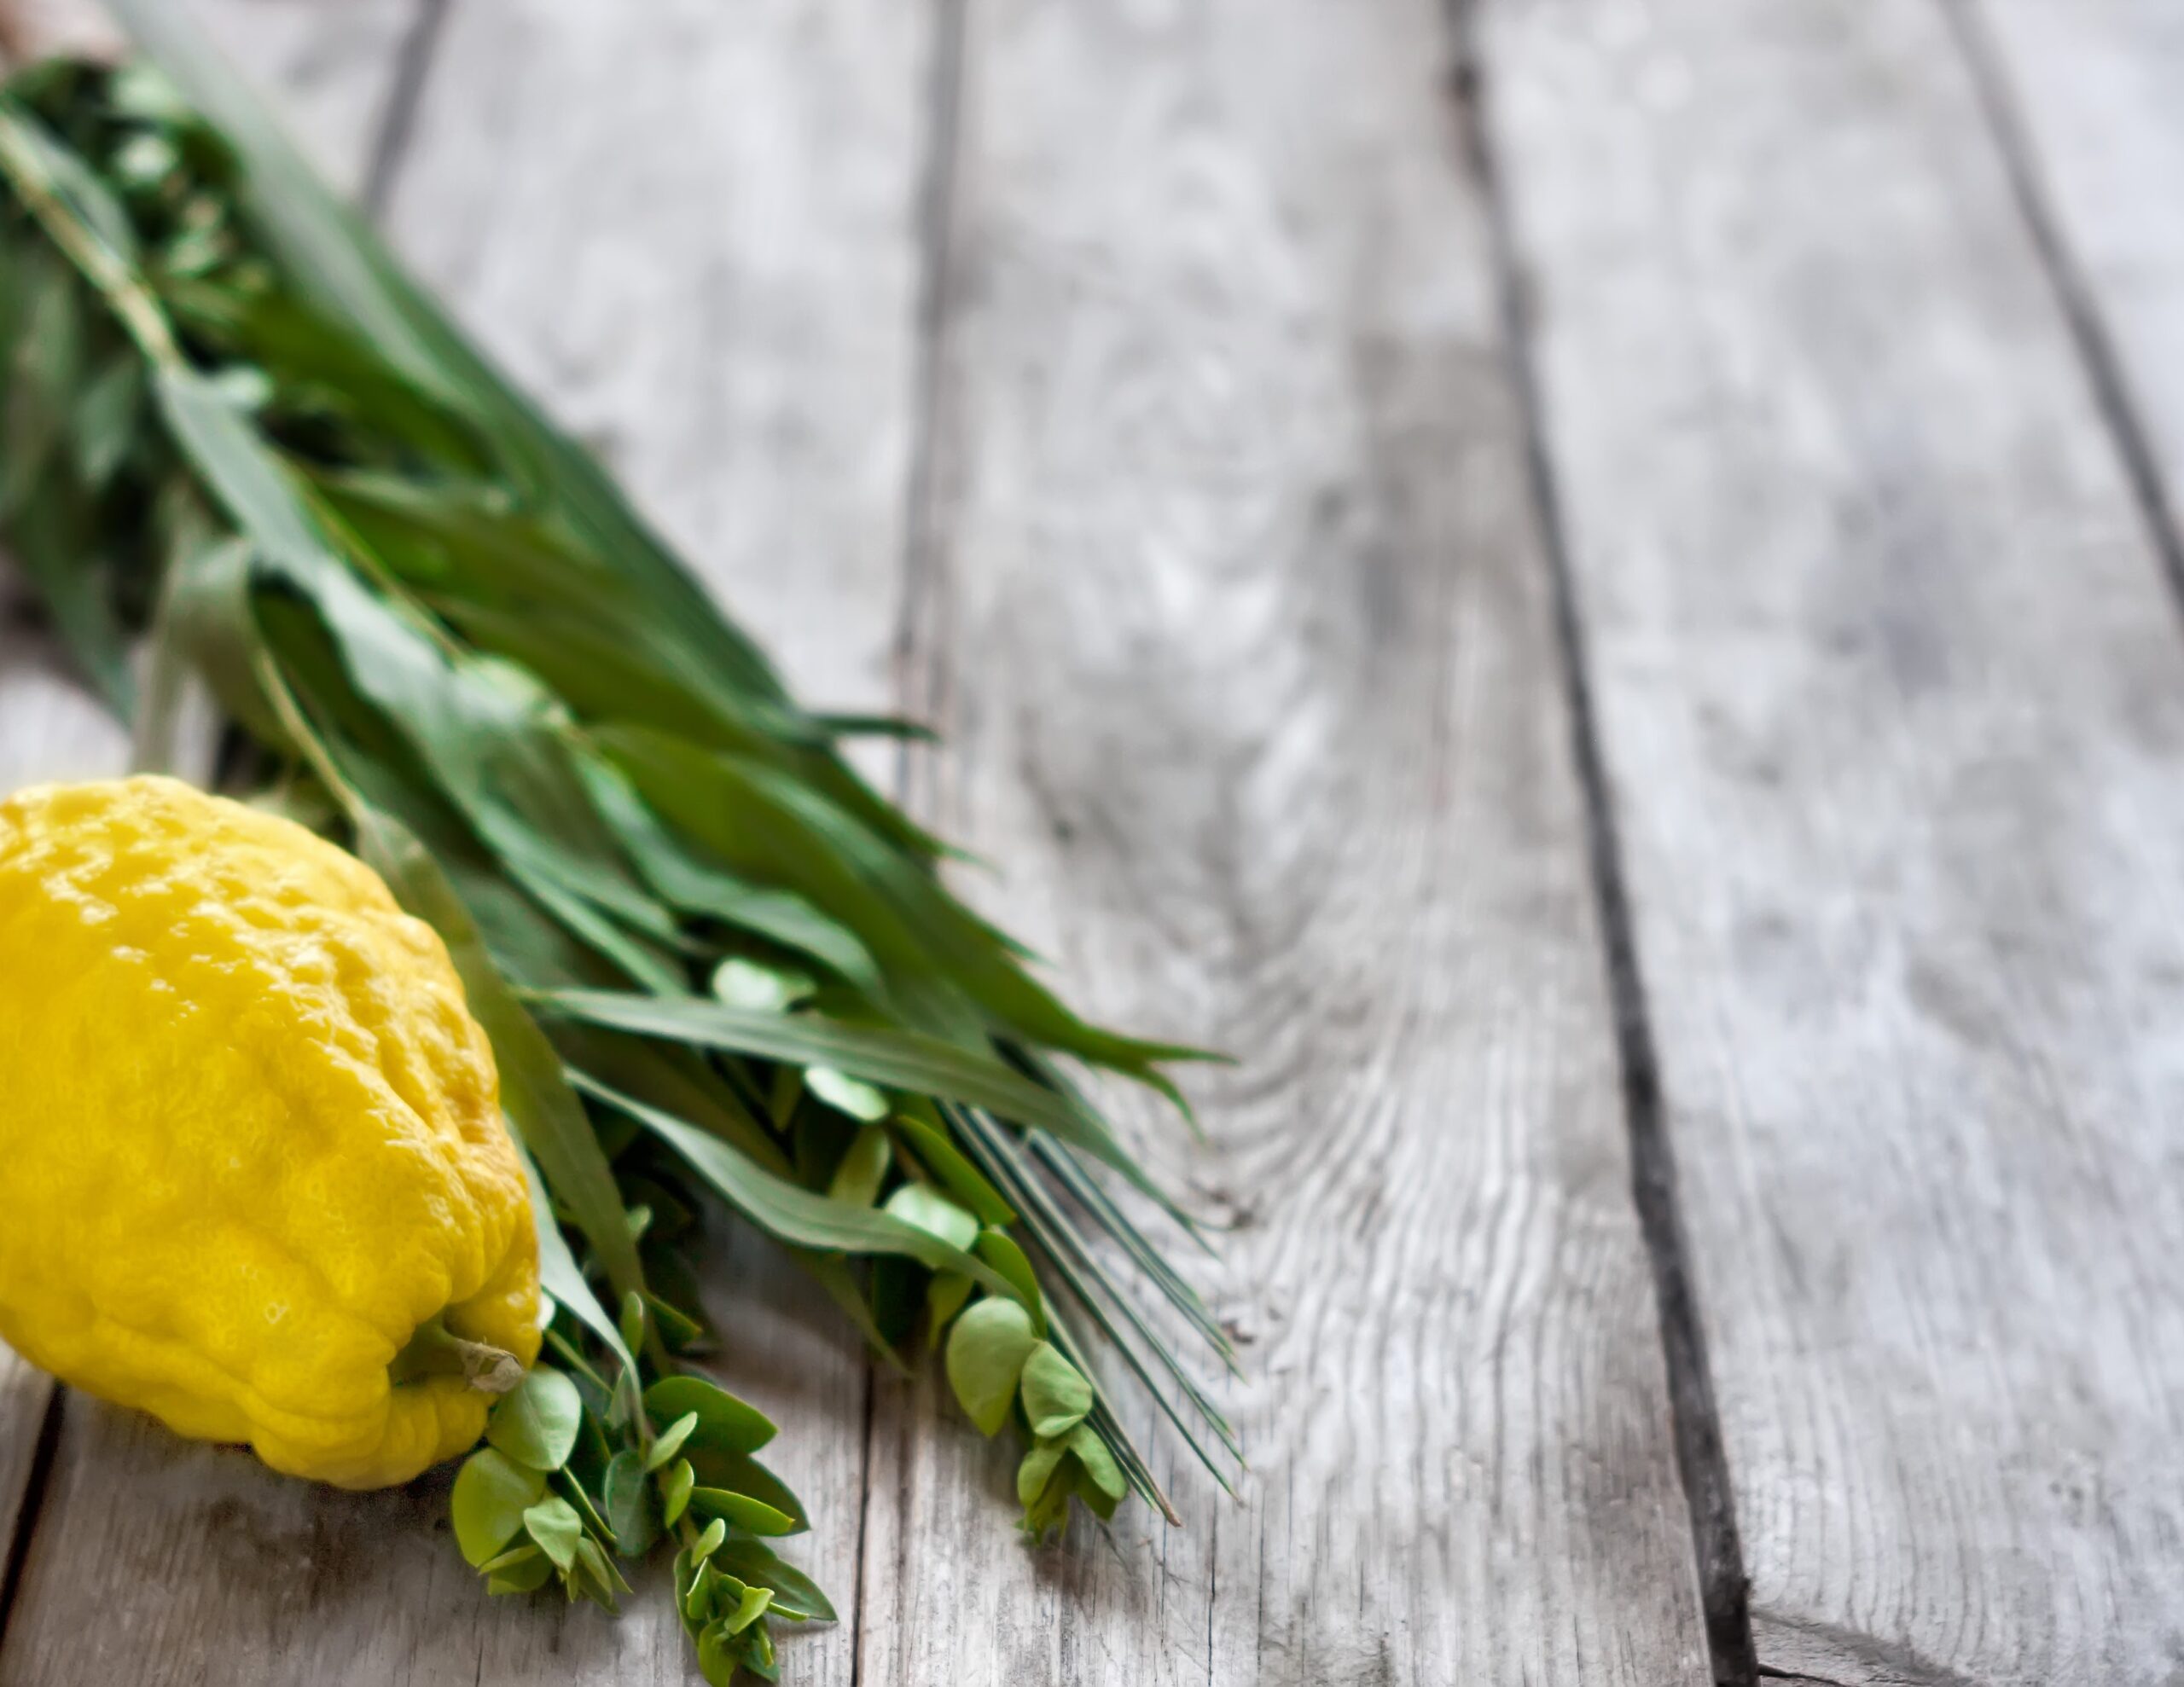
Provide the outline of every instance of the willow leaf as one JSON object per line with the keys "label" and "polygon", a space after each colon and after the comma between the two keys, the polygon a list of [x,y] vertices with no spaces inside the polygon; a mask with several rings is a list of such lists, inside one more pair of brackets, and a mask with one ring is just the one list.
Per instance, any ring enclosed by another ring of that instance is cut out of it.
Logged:
{"label": "willow leaf", "polygon": [[968,1103],[1027,1127],[1040,1128],[1104,1162],[1157,1199],[1159,1192],[1095,1116],[991,1058],[915,1032],[845,1023],[810,1016],[752,1012],[698,997],[657,998],[600,991],[543,992],[534,999],[549,1012],[613,1029],[805,1066],[829,1066],[869,1082]]}
{"label": "willow leaf", "polygon": [[945,891],[922,862],[908,858],[822,796],[770,768],[652,730],[627,727],[601,729],[601,745],[627,770],[654,808],[717,849],[730,865],[788,882],[857,933],[892,975],[942,971],[999,1023],[1031,1040],[1124,1073],[1171,1093],[1173,1087],[1156,1070],[1159,1061],[1203,1058],[1197,1050],[1124,1038],[1087,1025],[1026,973],[1004,942]]}
{"label": "willow leaf", "polygon": [[616,1321],[599,1302],[555,1220],[549,1191],[526,1146],[520,1127],[511,1127],[530,1193],[539,1247],[541,1287],[551,1299],[585,1325],[622,1363],[621,1383],[634,1390],[638,1378],[637,1363]]}
{"label": "willow leaf", "polygon": [[764,1169],[748,1155],[687,1123],[577,1072],[570,1079],[584,1093],[633,1117],[671,1148],[725,1199],[769,1234],[794,1246],[828,1252],[905,1257],[935,1271],[954,1271],[971,1276],[993,1292],[1015,1298],[1020,1290],[983,1261],[921,1228],[878,1209],[857,1207],[808,1190]]}

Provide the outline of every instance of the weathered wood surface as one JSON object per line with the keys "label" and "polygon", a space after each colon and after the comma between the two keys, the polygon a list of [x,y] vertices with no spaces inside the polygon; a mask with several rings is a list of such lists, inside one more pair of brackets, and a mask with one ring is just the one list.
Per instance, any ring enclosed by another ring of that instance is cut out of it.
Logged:
{"label": "weathered wood surface", "polygon": [[[1221,1501],[1173,1449],[1158,1463],[1188,1518],[1170,1533],[1139,1511],[1034,1557],[1008,1530],[1008,1454],[977,1441],[933,1385],[878,1382],[816,1296],[753,1328],[739,1273],[792,1280],[755,1246],[726,1262],[731,1380],[784,1420],[780,1459],[818,1519],[804,1552],[846,1619],[787,1648],[799,1682],[1685,1682],[1707,1673],[1647,1260],[1639,1240],[1552,589],[1483,207],[1504,200],[1645,996],[1768,1669],[1843,1684],[2171,1687],[2184,1676],[2184,988],[2170,887],[2184,881],[2184,649],[2156,542],[2184,484],[2184,31],[2160,0],[1472,0],[1494,182],[1467,168],[1436,1],[671,0],[217,0],[212,20],[340,180],[380,188],[398,243],[549,409],[600,449],[817,704],[928,713],[950,747],[919,764],[925,811],[1008,873],[966,888],[1033,940],[1104,1015],[1248,1052],[1194,1083],[1212,1139],[1193,1150],[1147,1108],[1132,1121],[1235,1230],[1210,1279],[1250,1372],[1226,1392],[1254,1460],[1241,1502]],[[657,1585],[622,1620],[484,1599],[444,1533],[443,1489],[332,1497],[70,1397],[0,1647],[0,1684],[692,1679]],[[0,610],[0,782],[118,768],[126,746],[27,623]],[[0,1544],[9,1539],[50,1389],[0,1352]],[[2117,429],[2142,429],[2156,510],[2134,494]]]}
{"label": "weathered wood surface", "polygon": [[[129,747],[126,733],[70,675],[44,632],[27,583],[0,556],[0,793],[42,780],[116,770],[125,765]],[[8,1565],[38,1439],[51,1394],[51,1384],[0,1345],[0,1566]],[[44,8],[10,19],[0,33],[0,67],[82,38],[82,18]]]}
{"label": "weathered wood surface", "polygon": [[[388,206],[395,242],[559,422],[590,443],[815,706],[871,710],[890,706],[917,363],[919,231],[930,31],[926,9],[892,0],[781,0],[724,7],[703,0],[614,9],[588,0],[494,0],[456,10]],[[767,1245],[743,1238],[720,1272],[729,1381],[785,1426],[768,1455],[805,1499],[815,1525],[790,1551],[826,1587],[845,1620],[785,1642],[786,1670],[817,1687],[853,1680],[868,1371],[860,1342],[817,1290]],[[597,1678],[622,1680],[636,1645],[664,1679],[682,1679],[689,1647],[665,1602],[652,1599],[622,1619],[619,1652],[598,1654]],[[592,1678],[563,1656],[558,1674]]]}
{"label": "weathered wood surface", "polygon": [[[365,142],[392,65],[392,44],[411,9],[411,0],[378,0],[345,7],[329,21],[307,0],[224,0],[211,14],[241,61],[279,92],[305,145],[340,179],[361,180],[346,164],[369,155]],[[0,792],[43,779],[90,777],[123,771],[130,757],[127,733],[73,678],[54,645],[42,635],[27,585],[0,559]],[[0,1347],[0,1564],[8,1562],[32,1453],[52,1390],[48,1382]],[[106,20],[81,0],[41,0],[9,9],[4,47],[26,56],[43,51],[110,49],[115,38]]]}
{"label": "weathered wood surface", "polygon": [[[376,164],[398,245],[555,414],[592,442],[783,657],[805,696],[866,709],[890,697],[913,368],[924,31],[910,11],[886,3],[627,10],[563,0],[459,5],[428,38],[406,134],[381,132],[393,77],[417,15],[405,0],[369,32],[346,7],[228,3],[213,20],[259,72],[305,103],[332,102],[317,132],[339,178],[359,187]],[[107,1668],[144,1682],[683,1682],[692,1667],[667,1592],[652,1578],[622,1619],[487,1598],[447,1538],[444,1481],[360,1500],[278,1480],[237,1452],[184,1447],[144,1423],[73,1397],[0,1660],[0,1682],[64,1684]],[[740,1245],[720,1261],[716,1309],[734,1333],[724,1376],[788,1427],[770,1457],[807,1499],[816,1525],[803,1557],[851,1620],[786,1643],[787,1667],[816,1687],[851,1679],[867,1379],[859,1345],[828,1304],[767,1249]],[[763,1293],[733,1290],[754,1273],[768,1278]]]}
{"label": "weathered wood surface", "polygon": [[[71,677],[27,609],[27,587],[4,561],[0,561],[0,793],[42,780],[119,770],[128,759],[128,737],[118,723]],[[41,1427],[46,1416],[52,1385],[0,1345],[0,1565],[6,1564]]]}
{"label": "weathered wood surface", "polygon": [[639,505],[721,591],[816,708],[885,709],[889,702],[917,341],[917,207],[922,179],[930,9],[895,0],[770,0],[731,6],[673,0],[638,9],[567,0],[481,0],[456,6],[389,206],[396,243],[562,424],[611,462]]}
{"label": "weathered wood surface", "polygon": [[[1119,1013],[1156,1012],[1290,1054],[1212,1093],[1220,1147],[1196,1168],[1253,1215],[1226,1275],[1259,1377],[1240,1399],[1263,1485],[1246,1510],[1212,1502],[1171,1467],[1194,1529],[1054,1560],[1025,1556],[1007,1530],[1007,1485],[958,1423],[882,1407],[891,1482],[869,1518],[866,1620],[794,1651],[802,1679],[847,1678],[861,1626],[866,1679],[988,1678],[1023,1658],[1019,1597],[1044,1606],[1066,1680],[1218,1666],[1226,1678],[1544,1673],[1651,1682],[1704,1674],[1645,1268],[1629,1210],[1606,1020],[1534,530],[1472,195],[1451,162],[1432,9],[1404,0],[1350,20],[1297,6],[1287,95],[1330,53],[1362,99],[1313,132],[1348,161],[1327,177],[1246,77],[1254,34],[1240,8],[1220,19],[1217,52],[1165,36],[1153,55],[1109,38],[1101,78],[1068,99],[1075,134],[1038,107],[1069,88],[1051,43],[978,86],[981,124],[959,161],[980,199],[962,235],[1031,242],[1008,298],[950,319],[950,446],[969,479],[921,548],[920,675],[942,676],[972,774],[940,809],[1083,910],[1057,930]],[[919,362],[915,220],[932,47],[918,14],[885,6],[782,7],[729,22],[710,7],[631,21],[572,3],[457,7],[391,181],[397,238],[551,406],[607,453],[817,698],[857,706],[889,698]],[[680,1636],[641,1612],[619,1626],[483,1603],[433,1525],[436,1492],[334,1500],[72,1401],[0,1678],[55,1682],[111,1666],[163,1680],[682,1678]],[[828,1554],[855,1552],[865,1373],[846,1340],[801,1366],[816,1391],[781,1404]],[[1101,199],[1093,93],[1134,92],[1139,162],[1154,165],[1176,101],[1223,94],[1246,103],[1183,130],[1209,176],[1162,171],[1159,207],[1189,214],[1204,190],[1225,232],[1199,250],[1193,223],[1133,229],[1129,198]],[[1112,264],[1120,286],[1066,342],[1087,362],[1064,408],[1013,387],[1039,322]],[[1036,746],[1081,825],[1157,797],[1163,813],[1142,853],[1061,839],[1019,757]],[[1313,1210],[1271,1199],[1277,1164],[1342,1148],[1365,1163]],[[1067,634],[1113,591],[1147,594],[1089,652]],[[1023,528],[1019,490],[1075,515],[1076,532]],[[1118,472],[1105,438],[1140,405],[1149,432]],[[1363,958],[1376,944],[1418,958],[1418,994]],[[1113,722],[1078,745],[1063,727],[1072,698]],[[1229,263],[1263,255],[1277,273],[1223,297]],[[1166,956],[1162,991],[1132,990],[1130,957]],[[1055,455],[1012,466],[1008,430],[1022,424]],[[1070,188],[1059,221],[1035,204],[1044,169]],[[1330,215],[1324,231],[1284,232],[1286,202]],[[1025,26],[981,21],[975,65]],[[861,1578],[849,1562],[818,1566],[846,1605]],[[1005,632],[1023,644],[987,676],[985,639]],[[1143,499],[1172,542],[1148,547],[1132,513]],[[1240,619],[1195,654],[1200,612]],[[1228,811],[1252,822],[1234,850],[1216,828]],[[1352,1402],[1354,1368],[1388,1385]],[[1269,409],[1326,401],[1320,422]]]}
{"label": "weathered wood surface", "polygon": [[944,358],[913,667],[947,739],[928,811],[1007,875],[966,884],[1120,1023],[1166,1028],[1249,1054],[1242,1070],[1196,1081],[1212,1142],[1180,1163],[1240,1220],[1212,1275],[1218,1311],[1247,1334],[1247,1379],[1225,1391],[1253,1463],[1239,1504],[1222,1499],[1170,1442],[1160,1466],[1187,1518],[1180,1532],[1126,1511],[1107,1541],[1080,1522],[1070,1553],[1035,1558],[996,1526],[1009,1489],[1010,1453],[967,1439],[937,1386],[880,1383],[868,1525],[862,1679],[906,1683],[1699,1683],[1707,1672],[1647,1268],[1632,1211],[1614,1053],[1548,600],[1477,189],[1458,163],[1443,21],[1430,0],[1234,0],[1132,9],[1000,2],[968,8],[940,320]]}
{"label": "weathered wood surface", "polygon": [[[1928,0],[1659,0],[1644,8],[1574,0],[1487,0],[1482,9],[1484,85],[1532,293],[1535,346],[1641,962],[1747,1556],[1762,1665],[1836,1682],[2156,1687],[2184,1671],[2184,1306],[2175,1264],[2184,1242],[2184,983],[2176,896],[2184,878],[2184,648],[2157,559],[1945,14]],[[2138,210],[2173,216],[2174,180]]]}
{"label": "weathered wood surface", "polygon": [[2086,316],[2095,355],[2113,374],[2126,423],[2145,438],[2155,519],[2168,528],[2173,566],[2184,567],[2184,8],[2160,0],[1958,0],[2006,120],[2014,125],[2033,191],[2040,196]]}

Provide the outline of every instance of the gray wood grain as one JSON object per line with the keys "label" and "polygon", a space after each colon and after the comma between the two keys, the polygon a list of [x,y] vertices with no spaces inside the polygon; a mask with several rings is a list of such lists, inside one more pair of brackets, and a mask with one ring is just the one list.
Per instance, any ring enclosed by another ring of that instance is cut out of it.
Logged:
{"label": "gray wood grain", "polygon": [[[127,762],[129,745],[124,729],[67,671],[27,608],[29,587],[4,559],[0,559],[0,794],[47,780],[119,772]],[[37,1441],[51,1393],[51,1383],[0,1344],[0,1565],[9,1561]]]}
{"label": "gray wood grain", "polygon": [[[1232,0],[1137,8],[998,0],[968,8],[932,508],[918,616],[918,681],[949,736],[927,808],[1008,876],[965,882],[1108,1017],[1238,1051],[1241,1069],[1194,1079],[1211,1145],[1163,1156],[1237,1226],[1210,1278],[1219,1312],[1243,1331],[1248,1379],[1223,1391],[1253,1461],[1239,1503],[1223,1500],[1169,1439],[1155,1464],[1187,1518],[1172,1532],[1136,1505],[1105,1539],[1079,1519],[1066,1552],[1035,1554],[1007,1532],[1013,1450],[980,1443],[933,1385],[880,1384],[868,1541],[862,1679],[892,1683],[1699,1683],[1706,1673],[1648,1274],[1633,1216],[1618,1081],[1538,532],[1529,501],[1478,192],[1456,164],[1443,24],[1431,0]],[[1142,1134],[1175,1145],[1180,1125],[1131,1104]]]}
{"label": "gray wood grain", "polygon": [[[4,1347],[0,1347],[0,1549],[13,1549],[32,1479],[38,1437],[51,1399],[52,1383]],[[9,1562],[9,1551],[0,1550],[0,1565]]]}
{"label": "gray wood grain", "polygon": [[[0,794],[52,779],[119,770],[127,762],[127,733],[67,671],[45,631],[32,588],[8,558],[0,555]],[[9,1559],[37,1439],[51,1392],[50,1383],[0,1344],[0,1565]],[[46,52],[96,46],[104,38],[99,19],[84,16],[79,9],[42,5],[0,11],[0,72]]]}
{"label": "gray wood grain", "polygon": [[[926,43],[918,12],[880,0],[613,9],[576,0],[456,0],[392,174],[394,241],[548,409],[598,447],[735,607],[779,650],[803,695],[838,707],[884,707],[891,696],[915,322],[915,219]],[[409,1491],[357,1499],[272,1477],[242,1452],[191,1446],[96,1404],[72,1400],[0,1669],[9,1687],[110,1672],[154,1683],[682,1682],[694,1674],[668,1591],[651,1578],[619,1622],[536,1601],[488,1601],[446,1535],[444,1475]],[[729,1339],[722,1376],[786,1426],[769,1457],[807,1499],[816,1532],[790,1546],[853,1620],[864,1461],[865,1365],[857,1339],[822,1297],[770,1250],[736,1240],[715,1261],[713,1308]],[[264,0],[227,0],[254,67],[314,106],[321,152],[356,183],[386,96],[364,73],[390,67],[403,28],[363,40],[357,18],[328,0],[264,29]],[[853,1623],[785,1641],[786,1669],[815,1687],[851,1679]]]}
{"label": "gray wood grain", "polygon": [[2184,553],[2184,10],[2163,0],[1959,0],[1987,69],[2029,154],[2030,175],[2048,212],[2129,405],[2148,438],[2161,512],[2178,553]]}
{"label": "gray wood grain", "polygon": [[[456,9],[389,210],[396,241],[555,417],[602,454],[645,511],[779,660],[792,687],[815,706],[885,710],[892,701],[917,332],[918,216],[929,43],[925,9],[892,0],[773,0],[729,8],[696,0],[636,9],[601,8],[587,0],[468,0]],[[834,1599],[843,1624],[787,1640],[786,1669],[817,1687],[852,1679],[868,1380],[861,1344],[828,1301],[769,1247],[742,1238],[722,1275],[733,1383],[786,1426],[770,1455],[806,1501],[814,1531],[791,1549]],[[668,1609],[656,1603],[623,1626],[653,1625],[662,1671],[677,1669],[688,1645]]]}
{"label": "gray wood grain", "polygon": [[1544,403],[1741,1523],[1763,1665],[1841,1683],[2154,1686],[2184,1672],[2184,1311],[2174,1263],[2184,1242],[2184,982],[2177,890],[2184,876],[2184,650],[2157,560],[1943,12],[1926,0],[1488,2],[1482,9],[1484,84],[1533,296]]}
{"label": "gray wood grain", "polygon": [[881,0],[663,0],[642,10],[568,0],[458,0],[390,215],[396,241],[566,426],[608,460],[640,506],[720,591],[813,707],[861,710],[888,706],[915,350],[916,206],[922,163],[927,8]]}
{"label": "gray wood grain", "polygon": [[[46,633],[30,586],[5,556],[0,556],[0,794],[49,780],[96,776],[123,771],[130,757],[127,733],[73,675]],[[52,1383],[0,1344],[0,1566],[10,1562],[37,1442],[52,1393]],[[74,0],[43,0],[0,9],[0,71],[49,52],[107,50],[114,38],[104,19]]]}
{"label": "gray wood grain", "polygon": [[[203,9],[238,61],[279,90],[300,139],[323,165],[351,180],[343,159],[363,160],[373,110],[384,96],[394,41],[406,20],[412,0],[372,0],[334,12],[301,0],[221,0]],[[0,562],[0,792],[46,780],[90,778],[121,773],[129,763],[128,733],[76,680],[32,611],[29,586]],[[0,1346],[0,1563],[10,1559],[38,1438],[53,1391],[50,1381]],[[23,55],[65,50],[113,51],[117,38],[105,19],[83,0],[42,0],[9,12],[7,45]],[[44,1677],[22,1674],[17,1649],[0,1649],[0,1680],[74,1678],[80,1662],[72,1655]],[[72,1572],[88,1578],[82,1591],[93,1600],[112,1602],[116,1591],[112,1577],[78,1564]],[[117,1472],[92,1500],[102,1510],[120,1510],[131,1471]],[[83,1401],[68,1406],[70,1418],[113,1417]],[[35,1600],[19,1597],[15,1613],[35,1625]],[[324,38],[313,53],[313,30]]]}
{"label": "gray wood grain", "polygon": [[405,44],[433,0],[182,0],[194,7],[235,66],[275,99],[297,142],[327,178],[353,196],[363,191],[394,101]]}

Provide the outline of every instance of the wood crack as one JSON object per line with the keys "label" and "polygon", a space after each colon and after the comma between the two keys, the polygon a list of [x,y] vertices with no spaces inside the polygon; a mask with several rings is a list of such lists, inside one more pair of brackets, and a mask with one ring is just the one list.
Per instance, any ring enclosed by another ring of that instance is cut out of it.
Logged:
{"label": "wood crack", "polygon": [[2114,444],[2132,497],[2181,611],[2184,611],[2184,516],[2169,497],[2150,430],[2134,396],[2121,357],[2080,264],[2064,235],[2034,162],[2034,148],[1999,56],[1972,9],[1972,0],[1936,0],[1965,61],[2013,199],[2058,305],[2104,426]]}
{"label": "wood crack", "polygon": [[1512,383],[1517,394],[1530,488],[1548,564],[1554,617],[1574,756],[1583,799],[1589,864],[1607,972],[1631,1161],[1632,1194],[1653,1277],[1680,1474],[1687,1500],[1713,1675],[1722,1687],[1751,1687],[1761,1676],[1752,1634],[1749,1588],[1697,1296],[1679,1205],[1674,1156],[1664,1118],[1656,1052],[1591,687],[1583,621],[1543,419],[1543,402],[1533,354],[1534,316],[1489,119],[1490,89],[1473,37],[1478,0],[1448,0],[1454,60],[1449,85],[1463,161],[1477,183],[1486,214]]}
{"label": "wood crack", "polygon": [[65,1392],[56,1384],[49,1389],[15,1516],[15,1525],[0,1574],[0,1642],[3,1642],[27,1567],[32,1539],[44,1508],[58,1447]]}
{"label": "wood crack", "polygon": [[[908,465],[905,472],[901,590],[895,638],[895,691],[897,708],[913,719],[937,719],[941,700],[941,662],[933,627],[945,589],[938,516],[937,482],[945,394],[950,284],[966,36],[965,0],[932,0],[932,62],[926,111],[927,155],[919,215],[921,239]],[[912,745],[905,741],[898,751],[894,784],[896,798],[913,812]]]}
{"label": "wood crack", "polygon": [[[894,630],[892,689],[896,710],[908,718],[932,718],[937,713],[940,660],[933,632],[933,604],[938,594],[934,479],[945,382],[945,345],[966,34],[965,0],[929,0],[931,61],[924,113],[926,151],[917,206],[918,267],[909,391],[909,439],[903,481],[898,601]],[[851,1687],[864,1680],[866,1625],[872,1581],[868,1571],[881,1377],[879,1361],[866,1354],[863,1468],[856,1558],[857,1592],[851,1618]],[[894,800],[929,824],[934,816],[919,810],[911,744],[906,741],[897,750],[892,784]],[[897,1528],[890,1595],[909,1584],[909,1535]],[[907,1464],[897,1448],[893,1503],[899,1515],[907,1515]]]}
{"label": "wood crack", "polygon": [[453,0],[421,0],[399,48],[392,85],[378,126],[359,199],[369,218],[377,223],[383,216],[410,143],[423,91]]}

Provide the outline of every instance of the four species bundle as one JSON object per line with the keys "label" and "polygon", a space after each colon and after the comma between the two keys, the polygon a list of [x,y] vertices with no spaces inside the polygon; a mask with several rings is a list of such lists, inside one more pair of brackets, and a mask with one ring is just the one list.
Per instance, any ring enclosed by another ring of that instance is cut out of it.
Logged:
{"label": "four species bundle", "polygon": [[[678,1603],[708,1680],[775,1670],[771,1624],[830,1617],[826,1597],[769,1544],[805,1526],[804,1507],[757,1456],[774,1426],[686,1365],[712,1342],[688,1248],[708,1197],[782,1243],[891,1364],[933,1347],[977,1428],[1025,1438],[1018,1488],[1033,1534],[1056,1530],[1076,1500],[1105,1517],[1133,1491],[1173,1516],[1099,1373],[1130,1371],[1218,1480],[1235,1457],[1233,1436],[1163,1332],[1189,1330],[1226,1364],[1219,1325],[1109,1187],[1125,1183],[1189,1232],[1071,1074],[1098,1068],[1176,1094],[1164,1066],[1192,1053],[1086,1024],[1027,972],[1022,950],[951,897],[935,872],[946,850],[856,776],[836,748],[845,733],[902,728],[807,712],[588,458],[537,415],[428,303],[162,0],[122,6],[148,59],[119,67],[53,60],[21,72],[0,94],[0,530],[83,669],[137,728],[140,761],[160,763],[185,675],[202,679],[231,721],[223,783],[354,849],[444,942],[498,1064],[504,1109],[532,1192],[548,1313],[542,1360],[502,1401],[453,1488],[456,1539],[498,1593],[561,1586],[610,1607],[624,1587],[616,1560],[671,1547]],[[140,688],[126,652],[148,635],[152,654]]]}

